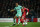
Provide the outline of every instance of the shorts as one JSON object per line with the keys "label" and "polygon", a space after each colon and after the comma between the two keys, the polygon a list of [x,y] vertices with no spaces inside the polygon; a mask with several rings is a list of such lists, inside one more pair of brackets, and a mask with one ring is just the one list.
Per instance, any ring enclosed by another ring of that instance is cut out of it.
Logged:
{"label": "shorts", "polygon": [[16,16],[19,17],[20,16],[21,18],[22,14],[23,13],[20,13],[18,14],[17,12]]}

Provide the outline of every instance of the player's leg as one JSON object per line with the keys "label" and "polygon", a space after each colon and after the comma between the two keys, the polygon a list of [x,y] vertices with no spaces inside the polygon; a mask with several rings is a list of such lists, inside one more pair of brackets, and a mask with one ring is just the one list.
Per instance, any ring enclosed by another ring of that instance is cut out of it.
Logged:
{"label": "player's leg", "polygon": [[20,15],[18,19],[18,25],[20,22],[20,17],[21,19]]}
{"label": "player's leg", "polygon": [[17,16],[16,15],[13,19],[14,23],[13,25],[15,25]]}
{"label": "player's leg", "polygon": [[22,16],[22,23],[24,27],[25,19],[24,21],[24,16]]}
{"label": "player's leg", "polygon": [[23,22],[24,18],[23,15],[20,21],[23,25],[24,20]]}
{"label": "player's leg", "polygon": [[23,27],[26,23],[27,25],[27,19],[25,19],[22,15],[22,21]]}
{"label": "player's leg", "polygon": [[27,19],[25,19],[25,24],[27,24]]}
{"label": "player's leg", "polygon": [[23,13],[22,18],[22,23],[24,27],[24,23],[26,23],[25,16],[26,18],[26,13]]}
{"label": "player's leg", "polygon": [[18,14],[18,16],[19,20],[18,18],[18,25],[20,23],[20,19],[22,15],[22,13]]}
{"label": "player's leg", "polygon": [[22,24],[23,24],[25,16],[25,13],[22,14],[22,19],[21,20]]}

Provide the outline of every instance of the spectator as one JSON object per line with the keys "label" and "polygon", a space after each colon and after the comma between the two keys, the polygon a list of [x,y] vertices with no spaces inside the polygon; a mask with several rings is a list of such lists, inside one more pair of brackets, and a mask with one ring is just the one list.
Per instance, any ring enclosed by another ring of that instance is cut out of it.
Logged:
{"label": "spectator", "polygon": [[8,9],[8,17],[10,17],[10,9]]}
{"label": "spectator", "polygon": [[[29,8],[30,10],[31,17],[36,15],[34,15],[36,11],[37,14],[38,12],[37,16],[39,16],[40,18],[40,9],[39,4],[40,6],[40,0],[36,1],[38,0],[1,0],[1,3],[0,7],[1,5],[0,11],[1,9],[0,14],[0,16],[3,17],[7,17],[9,13],[9,17],[10,15],[11,13],[12,16],[12,13],[9,12],[9,11],[12,7],[12,10],[15,6],[15,2],[17,1],[20,5],[24,5],[24,6]],[[4,11],[6,13],[6,10],[8,14],[5,14],[4,15]],[[35,11],[35,12],[31,9],[33,8]],[[14,14],[16,12],[13,13]],[[37,9],[38,9],[38,10],[37,11]],[[13,16],[14,16],[15,15],[13,15]]]}
{"label": "spectator", "polygon": [[35,13],[33,9],[30,10],[31,22],[33,22],[33,19],[35,15]]}

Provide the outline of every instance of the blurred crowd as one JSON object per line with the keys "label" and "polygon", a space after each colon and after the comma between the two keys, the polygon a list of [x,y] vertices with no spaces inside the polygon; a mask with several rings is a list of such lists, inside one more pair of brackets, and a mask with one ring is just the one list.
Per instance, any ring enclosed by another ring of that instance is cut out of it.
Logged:
{"label": "blurred crowd", "polygon": [[39,4],[40,6],[40,0],[0,0],[1,1],[0,6],[0,18],[4,18],[13,17],[16,13],[16,11],[12,12],[9,11],[15,7],[15,2],[17,2],[21,5],[25,5],[23,6],[28,7],[29,11],[29,16],[31,16],[40,17],[40,9]]}

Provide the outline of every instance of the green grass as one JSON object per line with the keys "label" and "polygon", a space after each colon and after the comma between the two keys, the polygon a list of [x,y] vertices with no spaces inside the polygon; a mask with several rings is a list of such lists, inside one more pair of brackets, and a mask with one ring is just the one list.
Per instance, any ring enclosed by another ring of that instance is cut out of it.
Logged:
{"label": "green grass", "polygon": [[22,24],[19,24],[19,26],[17,26],[17,24],[14,26],[10,26],[14,23],[12,22],[0,22],[0,27],[36,27],[40,27],[40,22],[27,22],[29,23],[25,26],[22,26]]}

